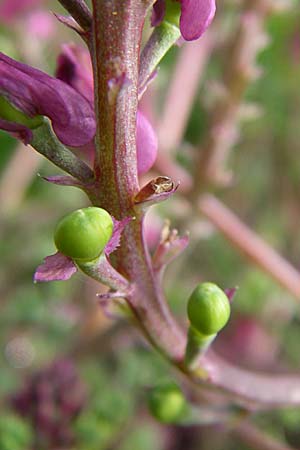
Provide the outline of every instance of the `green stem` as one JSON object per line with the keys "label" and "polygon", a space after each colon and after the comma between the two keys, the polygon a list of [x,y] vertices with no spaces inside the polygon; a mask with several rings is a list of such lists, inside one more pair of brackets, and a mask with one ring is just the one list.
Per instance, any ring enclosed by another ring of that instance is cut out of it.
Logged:
{"label": "green stem", "polygon": [[191,326],[190,325],[188,332],[188,337],[185,356],[185,365],[191,370],[196,369],[199,364],[199,359],[205,352],[209,347],[215,338],[217,334],[208,335],[204,335],[200,333]]}
{"label": "green stem", "polygon": [[105,255],[101,255],[98,259],[90,262],[80,263],[77,262],[78,267],[87,275],[92,278],[99,282],[108,286],[112,289],[116,291],[122,291],[125,296],[129,291],[130,286],[127,280],[113,268],[107,259]]}
{"label": "green stem", "polygon": [[49,120],[45,119],[42,125],[37,128],[32,130],[33,138],[30,144],[37,152],[43,155],[54,164],[77,179],[84,182],[89,182],[93,181],[94,175],[90,167],[85,164],[82,160],[77,157],[58,140],[52,129]]}
{"label": "green stem", "polygon": [[148,82],[161,60],[174,44],[177,42],[181,35],[179,28],[171,23],[165,21],[157,27],[155,27],[152,33],[141,54],[139,77],[139,93],[142,94],[146,87]]}

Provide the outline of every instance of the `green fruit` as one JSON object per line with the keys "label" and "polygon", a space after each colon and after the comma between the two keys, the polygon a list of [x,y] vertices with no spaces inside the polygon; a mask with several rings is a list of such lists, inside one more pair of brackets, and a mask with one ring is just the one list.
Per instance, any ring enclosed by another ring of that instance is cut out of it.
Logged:
{"label": "green fruit", "polygon": [[169,383],[154,388],[151,392],[149,398],[149,407],[150,411],[155,418],[161,422],[166,423],[174,423],[182,418],[186,407],[186,401],[181,391],[177,385],[173,383]]}
{"label": "green fruit", "polygon": [[191,295],[188,302],[187,311],[189,319],[193,327],[200,333],[205,336],[211,335],[217,333],[224,327],[228,320],[230,315],[230,305],[229,300],[225,293],[216,285],[212,283],[207,282],[198,285]]}
{"label": "green fruit", "polygon": [[107,243],[111,239],[113,228],[113,222],[109,213],[104,209],[96,207],[89,207],[77,210],[65,216],[58,224],[55,229],[54,238],[55,244],[58,250],[63,254],[79,262],[87,262],[96,259],[102,252]]}

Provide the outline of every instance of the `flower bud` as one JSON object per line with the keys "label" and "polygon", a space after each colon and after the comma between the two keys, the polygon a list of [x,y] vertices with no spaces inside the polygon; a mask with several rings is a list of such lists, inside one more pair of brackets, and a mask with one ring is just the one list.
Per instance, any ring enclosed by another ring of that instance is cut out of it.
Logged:
{"label": "flower bud", "polygon": [[178,386],[174,383],[168,383],[163,385],[155,387],[151,392],[149,398],[149,408],[152,414],[155,418],[161,422],[166,423],[174,423],[178,421],[183,417],[186,407],[186,400]]}
{"label": "flower bud", "polygon": [[90,207],[77,210],[67,215],[60,221],[56,227],[54,235],[55,244],[58,250],[63,254],[79,262],[86,262],[91,261],[99,257],[112,235],[113,227],[113,222],[109,213],[104,209],[96,207]]}
{"label": "flower bud", "polygon": [[192,326],[200,333],[205,336],[213,335],[219,332],[224,327],[228,320],[230,315],[230,304],[227,296],[218,286],[212,283],[207,282],[198,285],[190,296],[187,309],[188,316]]}

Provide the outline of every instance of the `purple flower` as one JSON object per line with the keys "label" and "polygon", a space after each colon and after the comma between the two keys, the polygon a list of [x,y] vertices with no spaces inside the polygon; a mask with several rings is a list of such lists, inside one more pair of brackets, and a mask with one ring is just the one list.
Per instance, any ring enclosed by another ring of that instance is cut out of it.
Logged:
{"label": "purple flower", "polygon": [[[35,436],[35,442],[43,442],[43,448],[52,449],[68,449],[72,448],[75,440],[75,435],[73,430],[74,422],[85,406],[87,397],[87,391],[85,385],[79,376],[75,367],[71,361],[66,359],[55,360],[51,365],[36,372],[26,379],[23,387],[10,398],[10,402],[13,409],[19,414],[31,423]],[[41,448],[41,444],[38,446],[33,448]]]}
{"label": "purple flower", "polygon": [[[53,128],[58,137],[63,144],[75,147],[84,145],[91,141],[95,135],[96,125],[93,108],[90,103],[79,93],[67,84],[36,69],[16,61],[0,53],[0,95],[6,99],[18,110],[31,118],[37,116],[46,116],[51,119]],[[18,123],[18,121],[11,120],[4,115],[0,120],[0,128],[13,131],[20,135],[24,134],[24,123]],[[28,130],[25,142],[29,143],[31,132],[32,131]]]}
{"label": "purple flower", "polygon": [[166,1],[177,1],[181,4],[180,27],[181,34],[185,40],[189,41],[198,39],[206,30],[212,21],[216,10],[215,0],[157,0],[153,7],[153,12],[151,22],[153,26],[158,25],[164,18],[166,11]]}
{"label": "purple flower", "polygon": [[[61,80],[73,87],[93,105],[94,93],[93,79],[91,62],[89,54],[84,48],[71,44],[69,45],[64,45],[62,53],[59,55],[56,76]],[[137,156],[138,172],[140,175],[146,173],[153,165],[156,159],[158,144],[156,135],[149,121],[141,111],[137,111],[137,118],[136,139],[137,143]],[[95,152],[93,143],[91,143],[83,149],[89,154],[89,159],[93,159]]]}

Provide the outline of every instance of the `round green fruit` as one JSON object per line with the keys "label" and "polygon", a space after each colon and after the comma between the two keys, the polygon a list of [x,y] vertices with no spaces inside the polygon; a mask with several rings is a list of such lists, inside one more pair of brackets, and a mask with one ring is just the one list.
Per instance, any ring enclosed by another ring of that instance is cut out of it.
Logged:
{"label": "round green fruit", "polygon": [[189,319],[193,327],[200,333],[207,336],[219,332],[226,324],[230,316],[230,305],[229,300],[225,293],[216,285],[212,283],[207,282],[198,285],[191,295],[188,302],[187,311]]}
{"label": "round green fruit", "polygon": [[177,385],[173,383],[169,383],[164,385],[158,386],[152,389],[149,398],[149,408],[151,413],[155,418],[161,422],[166,423],[174,423],[181,419],[183,415],[186,408],[186,402],[185,398]]}
{"label": "round green fruit", "polygon": [[77,210],[65,216],[58,224],[55,229],[54,238],[55,244],[58,250],[63,254],[79,262],[87,262],[96,259],[102,252],[112,235],[113,229],[113,222],[109,213],[104,209],[96,207],[90,207]]}

